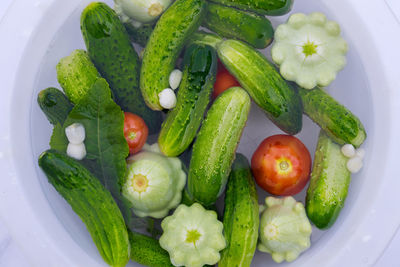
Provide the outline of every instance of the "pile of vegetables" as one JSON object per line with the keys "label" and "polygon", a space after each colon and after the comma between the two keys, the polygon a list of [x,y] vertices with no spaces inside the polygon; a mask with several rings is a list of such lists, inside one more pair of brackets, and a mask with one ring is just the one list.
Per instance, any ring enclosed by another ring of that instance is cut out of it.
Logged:
{"label": "pile of vegetables", "polygon": [[[39,164],[49,181],[83,221],[105,262],[112,266],[125,266],[130,259],[146,266],[250,266],[256,250],[270,254],[275,262],[292,261],[310,247],[312,224],[321,229],[327,229],[335,223],[345,202],[352,174],[360,171],[365,151],[360,147],[366,139],[366,132],[361,122],[353,113],[330,96],[322,87],[330,84],[346,63],[347,44],[340,34],[340,26],[320,13],[294,14],[274,31],[271,23],[265,15],[274,16],[286,14],[291,10],[293,0],[148,0],[116,0],[114,9],[101,2],[90,3],[81,14],[81,29],[87,50],[78,49],[60,60],[56,67],[58,80],[62,89],[48,88],[38,93],[38,103],[48,120],[54,126],[49,149],[40,155]],[[284,133],[264,138],[250,160],[236,151],[253,102],[262,109],[266,116]],[[301,131],[303,113],[321,127],[314,160],[305,146],[295,135]],[[265,205],[259,205],[257,186],[272,194],[265,199]],[[304,206],[292,197],[302,191],[309,182]],[[272,43],[272,63],[259,51]],[[224,212],[219,212],[215,204],[224,193]],[[132,42],[144,48],[138,55]],[[213,32],[199,31],[201,26]],[[158,140],[150,145],[148,140]]]}

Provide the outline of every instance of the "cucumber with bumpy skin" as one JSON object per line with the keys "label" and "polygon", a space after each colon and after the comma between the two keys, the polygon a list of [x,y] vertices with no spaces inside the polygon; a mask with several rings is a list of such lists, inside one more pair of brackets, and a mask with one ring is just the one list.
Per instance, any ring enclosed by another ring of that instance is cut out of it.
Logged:
{"label": "cucumber with bumpy skin", "polygon": [[323,129],[327,135],[333,139],[337,143],[342,145],[347,144],[351,144],[358,148],[363,143],[366,138],[366,132],[362,123],[352,112],[338,102],[331,96],[322,89],[317,88],[310,90],[300,88],[299,93],[302,99],[305,114],[309,117]]}
{"label": "cucumber with bumpy skin", "polygon": [[72,110],[73,106],[72,104],[64,94],[64,93],[57,89],[52,87],[50,87],[39,92],[38,96],[37,101],[40,107],[46,116],[50,123],[54,125],[58,124],[62,125],[66,119],[70,111]]}
{"label": "cucumber with bumpy skin", "polygon": [[179,89],[177,99],[177,104],[175,108],[169,112],[162,126],[158,141],[161,151],[168,156],[176,156],[184,152],[194,139],[200,125],[209,102],[215,80],[217,65],[216,53],[212,47],[208,46],[200,46],[195,44],[188,47],[185,52],[184,63],[184,74]]}
{"label": "cucumber with bumpy skin", "polygon": [[306,210],[308,218],[320,229],[326,229],[333,225],[344,205],[348,190],[351,178],[351,174],[346,165],[348,160],[341,151],[341,147],[330,138],[321,130],[315,155],[314,163],[311,175],[309,187],[307,191],[306,202]]}
{"label": "cucumber with bumpy skin", "polygon": [[171,264],[170,259],[169,253],[160,247],[159,241],[153,238],[144,235],[139,233],[129,231],[129,236],[131,247],[131,259],[136,262],[143,265],[153,267],[172,267],[175,266]]}
{"label": "cucumber with bumpy skin", "polygon": [[116,13],[110,7],[103,3],[95,2],[88,5],[81,14],[81,28],[85,43],[90,57],[97,69],[110,85],[116,102],[125,111],[131,112],[138,115],[144,119],[149,129],[149,133],[156,133],[160,129],[162,118],[162,113],[151,111],[145,104],[139,88],[139,74],[140,64],[138,56],[131,43],[125,28]]}
{"label": "cucumber with bumpy skin", "polygon": [[260,15],[213,3],[209,3],[207,6],[207,11],[203,25],[213,31],[224,37],[238,39],[248,43],[257,48],[260,49],[266,48],[272,41],[274,35],[274,31],[271,22],[265,17]]}
{"label": "cucumber with bumpy skin", "polygon": [[267,15],[274,16],[283,15],[287,13],[291,10],[294,0],[211,0],[211,1],[228,6],[235,7],[239,9],[253,12],[258,13],[263,15]]}
{"label": "cucumber with bumpy skin", "polygon": [[204,13],[206,4],[204,0],[177,0],[165,11],[158,21],[153,32],[150,37],[144,52],[140,77],[140,86],[144,99],[149,107],[154,110],[162,110],[159,100],[158,94],[164,89],[169,87],[169,76],[174,68],[177,59],[184,45],[188,38],[199,26]]}
{"label": "cucumber with bumpy skin", "polygon": [[242,42],[235,40],[226,40],[218,45],[218,54],[221,61],[236,78],[241,85],[249,94],[256,103],[259,106],[265,111],[267,116],[281,129],[287,133],[293,135],[298,133],[302,127],[302,109],[301,100],[299,96],[280,75],[273,65],[266,59],[264,55],[250,46]]}
{"label": "cucumber with bumpy skin", "polygon": [[97,80],[97,79],[101,77],[98,71],[92,62],[87,52],[80,49],[78,49],[73,51],[70,55],[65,57],[60,60],[56,67],[57,73],[57,79],[66,95],[73,104],[78,104],[81,99],[85,96],[87,92],[93,85]]}
{"label": "cucumber with bumpy skin", "polygon": [[242,154],[237,154],[233,164],[231,173],[228,180],[227,189],[225,195],[225,208],[223,221],[224,227],[224,236],[227,242],[227,247],[221,252],[221,259],[218,265],[220,267],[245,267],[250,265],[254,255],[257,244],[259,223],[259,211],[258,198],[255,184],[251,172],[248,160]]}
{"label": "cucumber with bumpy skin", "polygon": [[46,175],[48,180],[66,201],[70,204],[72,208],[85,224],[93,240],[105,262],[114,267],[122,267],[126,265],[129,260],[130,252],[130,246],[127,229],[121,213],[110,192],[105,189],[98,179],[94,176],[82,165],[77,161],[61,153],[53,150],[49,150],[42,153],[39,158],[39,165]]}
{"label": "cucumber with bumpy skin", "polygon": [[204,120],[195,142],[193,148],[188,177],[188,186],[189,194],[197,201],[206,206],[211,206],[224,191],[229,173],[235,156],[235,152],[238,144],[249,113],[251,101],[247,93],[241,87],[234,87],[227,90],[220,95],[213,104],[207,113],[206,119]]}

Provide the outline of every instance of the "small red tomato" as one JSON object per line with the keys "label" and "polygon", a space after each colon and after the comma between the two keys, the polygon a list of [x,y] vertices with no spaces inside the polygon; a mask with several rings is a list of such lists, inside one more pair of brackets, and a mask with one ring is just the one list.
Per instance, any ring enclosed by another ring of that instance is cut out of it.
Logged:
{"label": "small red tomato", "polygon": [[133,154],[139,152],[145,143],[147,139],[148,135],[148,128],[144,121],[140,116],[133,114],[129,112],[124,112],[125,117],[124,122],[124,135],[128,143],[129,147],[130,154]]}
{"label": "small red tomato", "polygon": [[258,185],[268,192],[275,195],[286,196],[297,194],[303,189],[309,180],[311,168],[311,157],[309,152],[305,145],[296,137],[288,135],[275,135],[264,139],[252,156],[251,167],[253,174]]}
{"label": "small red tomato", "polygon": [[216,76],[216,80],[214,84],[214,90],[212,96],[214,100],[219,94],[232,87],[236,86],[240,86],[240,85],[234,76],[230,74],[228,70],[221,64],[219,64],[218,67],[218,71]]}

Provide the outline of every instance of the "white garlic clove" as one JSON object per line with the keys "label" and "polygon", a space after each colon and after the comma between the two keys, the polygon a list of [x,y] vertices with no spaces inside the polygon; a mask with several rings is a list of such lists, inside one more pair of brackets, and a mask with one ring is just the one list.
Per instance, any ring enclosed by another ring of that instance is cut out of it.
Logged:
{"label": "white garlic clove", "polygon": [[67,149],[67,155],[77,160],[82,160],[86,155],[86,149],[84,143],[76,144],[69,143]]}
{"label": "white garlic clove", "polygon": [[83,125],[79,123],[74,123],[65,128],[65,133],[69,142],[73,144],[78,144],[82,143],[85,139],[85,129]]}
{"label": "white garlic clove", "polygon": [[343,154],[345,156],[349,158],[350,158],[354,157],[356,152],[354,146],[351,144],[346,144],[342,146],[341,151]]}
{"label": "white garlic clove", "polygon": [[182,72],[178,69],[176,69],[172,71],[169,77],[169,82],[171,89],[175,90],[176,89],[178,88],[182,79]]}
{"label": "white garlic clove", "polygon": [[169,88],[166,88],[158,94],[159,98],[159,102],[162,107],[166,109],[171,109],[175,107],[176,105],[176,100],[177,102],[176,96],[173,90]]}

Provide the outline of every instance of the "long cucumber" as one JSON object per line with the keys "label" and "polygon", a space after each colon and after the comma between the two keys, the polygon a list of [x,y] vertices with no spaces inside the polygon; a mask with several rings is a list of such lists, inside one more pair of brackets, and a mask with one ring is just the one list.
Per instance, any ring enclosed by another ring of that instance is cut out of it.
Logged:
{"label": "long cucumber", "polygon": [[168,156],[176,156],[185,151],[194,139],[200,125],[209,102],[215,79],[217,64],[216,54],[214,49],[209,46],[201,46],[194,44],[186,48],[184,60],[184,74],[179,88],[176,107],[168,113],[167,117],[162,126],[158,141],[161,151]]}
{"label": "long cucumber", "polygon": [[206,206],[214,204],[225,188],[232,164],[235,157],[235,152],[248,116],[251,101],[247,93],[239,87],[234,87],[227,90],[220,95],[213,104],[208,112],[194,144],[190,165],[188,177],[188,186],[189,194],[197,201]]}
{"label": "long cucumber", "polygon": [[206,17],[203,23],[204,26],[224,37],[238,39],[248,43],[257,48],[260,49],[266,48],[272,41],[274,35],[274,31],[271,22],[264,16],[241,10],[213,3],[209,3],[207,6],[207,10]]}
{"label": "long cucumber", "polygon": [[344,205],[348,190],[351,178],[351,174],[346,165],[348,160],[341,151],[341,147],[337,144],[321,130],[316,151],[309,187],[307,191],[306,202],[306,211],[309,218],[318,228],[323,229],[329,228],[336,220],[340,212]]}
{"label": "long cucumber", "polygon": [[162,110],[159,100],[158,94],[164,89],[169,87],[169,76],[174,68],[177,59],[188,37],[199,27],[204,14],[206,3],[204,0],[177,0],[165,11],[158,21],[149,39],[146,47],[144,51],[140,79],[140,86],[144,99],[149,107],[154,110]]}
{"label": "long cucumber", "polygon": [[258,13],[263,15],[267,15],[274,16],[283,15],[289,12],[293,5],[294,0],[211,0],[211,1],[222,4],[228,6],[235,7],[239,9],[245,10]]}
{"label": "long cucumber", "polygon": [[298,133],[302,127],[302,109],[301,100],[299,96],[280,75],[272,64],[259,52],[250,46],[242,42],[235,40],[226,40],[218,45],[218,54],[220,59],[227,68],[237,79],[240,84],[249,94],[256,103],[259,106],[265,111],[267,116],[281,129],[287,133],[293,135]]}
{"label": "long cucumber", "polygon": [[303,104],[305,114],[309,117],[323,129],[327,135],[333,139],[337,143],[342,145],[347,143],[358,147],[366,140],[366,132],[362,123],[352,112],[338,102],[331,96],[322,89],[317,88],[312,90],[302,89],[300,87],[299,91]]}
{"label": "long cucumber", "polygon": [[108,6],[104,3],[99,2],[95,2],[88,5],[81,14],[81,27],[82,33],[89,55],[91,59],[103,78],[105,78],[111,87],[115,100],[121,107],[124,111],[128,111],[136,114],[143,118],[149,128],[149,133],[156,133],[160,128],[162,120],[162,114],[151,110],[147,107],[144,101],[139,88],[139,78],[140,64],[138,56],[131,43],[125,28],[116,13]]}
{"label": "long cucumber", "polygon": [[255,184],[251,172],[248,160],[242,154],[237,154],[233,164],[231,173],[228,180],[225,196],[225,208],[223,221],[224,227],[224,235],[228,245],[222,252],[220,261],[218,266],[223,267],[249,267],[253,258],[257,244],[259,223],[259,211],[258,198]]}
{"label": "long cucumber", "polygon": [[59,152],[49,150],[42,153],[39,158],[39,165],[46,175],[48,180],[66,201],[70,204],[72,208],[85,224],[92,238],[105,262],[114,267],[122,267],[126,265],[129,260],[130,252],[130,246],[127,229],[121,213],[110,192],[106,190],[99,180],[95,177],[82,165],[77,161]]}

